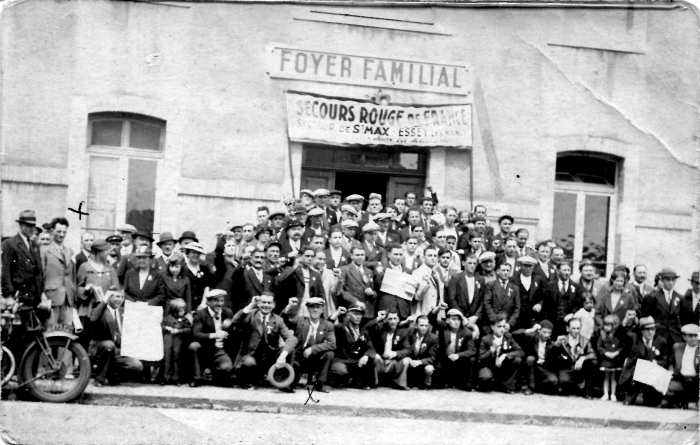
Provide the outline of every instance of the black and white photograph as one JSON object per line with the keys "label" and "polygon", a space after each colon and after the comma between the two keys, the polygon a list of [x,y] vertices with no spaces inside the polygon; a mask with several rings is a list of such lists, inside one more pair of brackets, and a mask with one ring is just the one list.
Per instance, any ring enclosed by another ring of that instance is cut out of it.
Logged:
{"label": "black and white photograph", "polygon": [[518,444],[690,445],[700,443],[700,16],[696,1],[261,0],[0,0],[0,444]]}

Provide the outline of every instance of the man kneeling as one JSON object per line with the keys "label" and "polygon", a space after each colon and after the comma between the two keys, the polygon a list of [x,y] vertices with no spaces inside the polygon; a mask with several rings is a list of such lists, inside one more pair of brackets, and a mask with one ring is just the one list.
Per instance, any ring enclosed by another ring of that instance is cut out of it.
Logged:
{"label": "man kneeling", "polygon": [[[255,296],[247,306],[238,312],[233,318],[233,324],[241,333],[241,348],[235,362],[238,382],[243,389],[249,389],[252,383],[261,383],[272,365],[282,368],[291,358],[291,354],[297,344],[297,339],[285,324],[283,319],[272,312],[275,306],[275,296],[270,292],[266,291],[260,296]],[[284,391],[293,390],[289,388]]]}
{"label": "man kneeling", "polygon": [[421,315],[416,318],[416,324],[415,331],[409,337],[409,345],[411,345],[411,351],[409,356],[404,359],[407,367],[407,376],[408,386],[413,387],[417,387],[428,390],[432,385],[432,376],[435,370],[434,366],[438,348],[438,338],[436,334],[429,332],[430,326],[427,315]]}
{"label": "man kneeling", "polygon": [[202,380],[202,367],[213,366],[215,372],[228,384],[232,376],[233,364],[225,346],[230,333],[233,315],[232,311],[224,306],[224,297],[228,294],[222,290],[215,289],[207,292],[204,296],[208,306],[196,311],[193,318],[193,330],[194,340],[189,347],[194,359],[194,379],[189,385],[193,387],[198,386]]}
{"label": "man kneeling", "polygon": [[404,359],[410,354],[410,346],[406,332],[398,330],[399,316],[395,311],[379,311],[377,318],[369,322],[365,327],[369,331],[377,353],[374,358],[374,379],[373,386],[378,386],[380,374],[389,376],[393,381],[392,386],[397,389],[408,390],[407,381],[407,363]]}
{"label": "man kneeling", "polygon": [[105,300],[100,303],[91,315],[92,337],[94,343],[91,348],[90,355],[97,357],[97,368],[94,386],[114,385],[118,383],[122,371],[130,372],[136,375],[140,374],[143,368],[142,364],[138,359],[122,356],[120,352],[121,348],[121,333],[123,322],[123,310],[124,296],[123,291],[116,287],[112,287],[105,295]]}
{"label": "man kneeling", "polygon": [[374,383],[374,359],[376,353],[368,331],[359,327],[366,309],[362,302],[357,302],[350,305],[347,310],[342,306],[330,317],[331,321],[337,319],[342,314],[347,312],[346,320],[342,323],[336,322],[335,326],[336,344],[335,357],[331,366],[331,372],[335,377],[336,385],[340,386],[344,384],[351,385],[361,389],[368,389]]}
{"label": "man kneeling", "polygon": [[534,390],[544,393],[557,394],[559,381],[557,376],[556,359],[556,352],[551,336],[553,329],[553,325],[549,320],[544,320],[539,323],[539,328],[533,332],[525,334],[526,342],[522,345],[526,355],[526,359],[523,366],[523,393],[526,395],[532,395]]}
{"label": "man kneeling", "polygon": [[[321,319],[325,302],[322,298],[312,297],[306,303],[309,313],[308,317],[297,316],[288,318],[290,328],[293,326],[297,342],[297,347],[295,351],[293,361],[295,373],[294,386],[298,383],[302,373],[308,373],[307,385],[314,386],[315,391],[328,393],[328,389],[324,385],[327,379],[331,363],[334,357],[334,352],[336,345],[335,331],[332,323],[326,320]],[[292,297],[283,312],[283,317],[290,313],[299,313],[298,308],[299,302],[297,298]]]}
{"label": "man kneeling", "polygon": [[481,368],[478,375],[479,379],[479,390],[488,391],[493,387],[503,390],[508,393],[514,393],[516,385],[518,370],[524,353],[520,347],[515,341],[510,333],[506,332],[507,314],[502,312],[497,314],[491,326],[492,332],[481,339],[480,356]]}

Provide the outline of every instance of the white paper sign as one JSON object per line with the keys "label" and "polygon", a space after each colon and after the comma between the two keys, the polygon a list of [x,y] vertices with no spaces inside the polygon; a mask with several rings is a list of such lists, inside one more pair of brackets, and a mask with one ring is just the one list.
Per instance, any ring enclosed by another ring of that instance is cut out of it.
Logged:
{"label": "white paper sign", "polygon": [[162,360],[164,353],[163,339],[161,326],[163,310],[160,306],[150,306],[146,303],[125,301],[125,305],[123,321],[121,345],[121,355],[135,358],[140,360],[155,361]]}
{"label": "white paper sign", "polygon": [[637,361],[633,380],[651,386],[663,395],[667,393],[669,384],[672,378],[672,373],[658,365],[649,361],[641,359],[638,359]]}
{"label": "white paper sign", "polygon": [[411,275],[389,268],[385,270],[381,288],[381,292],[387,293],[410,301],[413,299],[416,290],[415,285],[415,278]]}

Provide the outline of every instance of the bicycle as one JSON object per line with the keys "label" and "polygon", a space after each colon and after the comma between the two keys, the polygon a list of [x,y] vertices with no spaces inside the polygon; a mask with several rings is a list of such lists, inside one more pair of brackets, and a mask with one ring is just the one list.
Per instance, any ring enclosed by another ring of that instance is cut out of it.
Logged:
{"label": "bicycle", "polygon": [[[77,341],[78,337],[72,333],[72,326],[62,325],[51,325],[46,331],[33,308],[16,305],[12,311],[1,313],[0,317],[3,321],[3,334],[0,340],[0,387],[4,387],[12,381],[13,377],[17,376],[17,388],[26,386],[34,397],[43,402],[63,403],[71,401],[82,395],[88,384],[91,372],[91,366],[88,354]],[[4,345],[17,324],[24,321],[26,337],[33,338],[25,349],[18,367],[13,351]]]}

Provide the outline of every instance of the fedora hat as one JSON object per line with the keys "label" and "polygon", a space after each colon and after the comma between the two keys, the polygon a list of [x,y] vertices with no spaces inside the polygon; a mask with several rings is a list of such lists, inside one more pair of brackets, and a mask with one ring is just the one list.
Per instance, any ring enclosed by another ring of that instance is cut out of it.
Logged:
{"label": "fedora hat", "polygon": [[182,244],[182,240],[187,239],[191,239],[196,243],[200,242],[193,231],[184,231],[181,236],[178,240],[178,243]]}
{"label": "fedora hat", "polygon": [[668,277],[673,278],[677,278],[679,277],[676,273],[674,269],[666,267],[667,268],[663,268],[659,274],[659,275],[662,279]]}
{"label": "fedora hat", "polygon": [[279,389],[285,388],[291,385],[295,377],[295,373],[293,367],[286,362],[282,368],[277,368],[276,364],[273,364],[270,368],[267,374],[268,380],[271,385]]}
{"label": "fedora hat", "polygon": [[20,211],[19,218],[15,221],[21,224],[24,224],[32,226],[36,226],[36,219],[35,212],[32,210],[26,210],[21,212]]}
{"label": "fedora hat", "polygon": [[136,239],[138,237],[143,237],[148,239],[151,243],[155,241],[150,232],[144,229],[145,230],[139,230],[134,233],[131,234],[132,239]]}
{"label": "fedora hat", "polygon": [[160,246],[162,243],[170,241],[176,242],[178,240],[175,240],[171,232],[162,232],[159,237],[159,241],[156,244]]}

